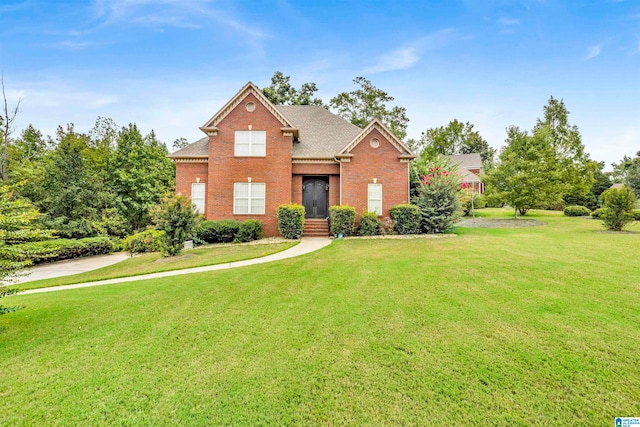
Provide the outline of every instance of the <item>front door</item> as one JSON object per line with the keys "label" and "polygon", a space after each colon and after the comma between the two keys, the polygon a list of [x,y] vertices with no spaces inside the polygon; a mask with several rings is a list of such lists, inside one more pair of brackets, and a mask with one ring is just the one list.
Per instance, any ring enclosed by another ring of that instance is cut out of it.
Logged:
{"label": "front door", "polygon": [[302,197],[305,210],[305,218],[321,218],[323,219],[327,217],[328,206],[327,205],[329,184],[326,179],[316,177],[312,178],[305,178],[303,181],[303,193]]}

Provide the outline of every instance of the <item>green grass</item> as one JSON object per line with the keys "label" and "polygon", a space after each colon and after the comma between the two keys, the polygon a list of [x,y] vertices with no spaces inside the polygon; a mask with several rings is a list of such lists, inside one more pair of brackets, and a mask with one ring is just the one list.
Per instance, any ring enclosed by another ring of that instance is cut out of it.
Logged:
{"label": "green grass", "polygon": [[182,269],[226,263],[243,260],[252,259],[283,251],[297,244],[297,242],[283,242],[271,244],[248,244],[209,246],[183,251],[180,255],[173,257],[164,257],[158,253],[152,253],[139,255],[109,266],[75,275],[39,280],[16,285],[10,287],[24,290],[95,281]]}
{"label": "green grass", "polygon": [[[2,375],[0,425],[595,425],[613,425],[613,417],[640,415],[640,297],[640,233],[603,233],[599,221],[534,211],[530,217],[546,222],[540,227],[506,229],[459,229],[456,239],[336,240],[329,247],[301,257],[239,269],[69,291],[8,297],[2,303],[25,305],[25,309],[0,317],[0,346]],[[486,211],[482,214],[503,215],[502,211]]]}

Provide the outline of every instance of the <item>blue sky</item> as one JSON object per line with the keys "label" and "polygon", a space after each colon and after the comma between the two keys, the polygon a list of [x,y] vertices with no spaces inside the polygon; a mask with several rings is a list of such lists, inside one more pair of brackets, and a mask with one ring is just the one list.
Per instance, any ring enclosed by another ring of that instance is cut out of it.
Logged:
{"label": "blue sky", "polygon": [[640,0],[589,0],[334,1],[103,0],[88,1],[0,0],[0,64],[10,102],[22,98],[21,113],[15,125],[17,133],[29,123],[51,135],[57,126],[73,122],[79,131],[89,131],[98,116],[113,118],[120,125],[136,122],[145,133],[154,128],[159,139],[171,144],[179,136],[195,141],[204,135],[197,129],[249,80],[260,86],[268,85],[275,70],[291,76],[294,85],[315,81],[319,88],[318,96],[327,101],[337,93],[354,89],[353,78],[364,76],[396,98],[394,104],[406,107],[410,120],[408,137],[418,137],[425,129],[446,124],[453,119],[471,122],[496,149],[504,145],[505,129],[509,124],[531,129],[550,96],[563,99],[571,113],[569,121],[578,126],[590,157],[608,164],[640,150]]}

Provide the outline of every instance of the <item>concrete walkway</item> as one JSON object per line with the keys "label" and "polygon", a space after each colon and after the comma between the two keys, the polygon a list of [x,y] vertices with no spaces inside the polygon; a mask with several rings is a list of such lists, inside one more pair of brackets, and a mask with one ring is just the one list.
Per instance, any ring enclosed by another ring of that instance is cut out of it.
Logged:
{"label": "concrete walkway", "polygon": [[120,252],[112,254],[94,256],[83,258],[53,262],[35,266],[29,268],[20,276],[14,279],[11,284],[15,284],[71,275],[93,270],[115,264],[129,258],[129,254]]}
{"label": "concrete walkway", "polygon": [[331,239],[327,238],[302,238],[299,244],[281,252],[258,258],[221,264],[155,273],[141,275],[121,278],[59,286],[46,288],[27,290],[20,292],[20,295],[48,292],[113,284],[167,277],[196,273],[229,269],[234,268],[271,262],[295,257],[315,251],[327,246],[331,243]]}

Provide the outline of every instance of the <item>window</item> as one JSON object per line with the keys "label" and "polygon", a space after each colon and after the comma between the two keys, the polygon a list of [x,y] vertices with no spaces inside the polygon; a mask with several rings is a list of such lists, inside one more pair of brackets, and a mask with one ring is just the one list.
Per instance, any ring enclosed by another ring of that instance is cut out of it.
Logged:
{"label": "window", "polygon": [[243,131],[237,130],[235,133],[235,156],[251,156],[262,157],[266,156],[266,131],[249,131],[251,130]]}
{"label": "window", "polygon": [[375,212],[378,216],[382,215],[382,184],[378,184],[370,183],[368,186],[368,212]]}
{"label": "window", "polygon": [[205,214],[205,183],[192,183],[191,190],[191,199],[194,209],[194,211],[200,214]]}
{"label": "window", "polygon": [[234,214],[265,214],[265,183],[250,183],[234,183]]}

